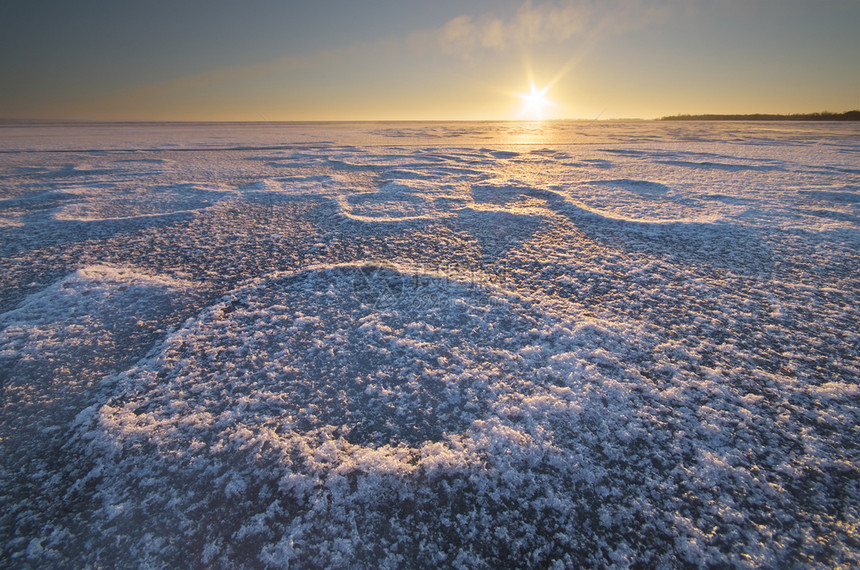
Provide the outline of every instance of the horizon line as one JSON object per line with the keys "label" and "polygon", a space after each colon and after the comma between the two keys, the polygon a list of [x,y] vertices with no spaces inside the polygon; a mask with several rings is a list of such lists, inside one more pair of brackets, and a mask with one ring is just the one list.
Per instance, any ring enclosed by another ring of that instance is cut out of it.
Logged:
{"label": "horizon line", "polygon": [[406,123],[531,123],[536,124],[586,121],[593,122],[651,121],[674,120],[753,120],[757,117],[764,117],[764,120],[779,120],[785,118],[795,118],[827,116],[851,116],[860,112],[860,110],[853,109],[845,112],[824,111],[797,113],[703,113],[666,115],[652,118],[632,117],[603,118],[597,117],[575,117],[544,119],[379,119],[291,119],[269,120],[262,119],[236,120],[202,119],[198,120],[120,119],[75,119],[53,118],[0,118],[0,126],[35,124],[55,124],[78,125],[96,124],[135,125],[173,124],[190,125],[223,124],[325,124]]}

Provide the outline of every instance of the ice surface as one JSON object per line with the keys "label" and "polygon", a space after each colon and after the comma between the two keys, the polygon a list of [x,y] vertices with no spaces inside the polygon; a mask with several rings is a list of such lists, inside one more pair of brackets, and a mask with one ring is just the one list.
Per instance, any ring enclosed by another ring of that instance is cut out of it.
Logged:
{"label": "ice surface", "polygon": [[857,281],[860,238],[860,132],[854,124],[570,123],[165,125],[21,125],[0,127],[0,385],[3,394],[0,421],[0,566],[46,567],[363,567],[858,566],[860,558],[857,527],[860,510],[860,306]]}

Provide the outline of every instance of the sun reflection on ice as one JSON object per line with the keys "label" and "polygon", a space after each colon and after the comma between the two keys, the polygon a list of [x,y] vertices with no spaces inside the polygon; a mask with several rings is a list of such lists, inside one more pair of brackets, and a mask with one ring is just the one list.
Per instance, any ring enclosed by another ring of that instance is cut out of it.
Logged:
{"label": "sun reflection on ice", "polygon": [[551,125],[541,120],[523,120],[517,123],[512,123],[505,133],[504,143],[518,147],[532,145],[545,145],[551,143]]}

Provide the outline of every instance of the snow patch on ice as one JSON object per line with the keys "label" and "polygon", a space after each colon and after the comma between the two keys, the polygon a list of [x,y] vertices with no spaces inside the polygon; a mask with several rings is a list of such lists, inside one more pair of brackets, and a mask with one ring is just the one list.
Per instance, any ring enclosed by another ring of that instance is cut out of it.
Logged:
{"label": "snow patch on ice", "polygon": [[232,195],[230,189],[210,184],[188,183],[179,183],[154,188],[142,187],[131,189],[119,189],[115,190],[83,186],[68,188],[67,192],[76,195],[78,199],[60,206],[54,213],[55,219],[77,221],[101,221],[151,217],[196,211],[210,207]]}
{"label": "snow patch on ice", "polygon": [[[402,268],[342,264],[276,277],[236,290],[165,340],[155,353],[112,381],[121,389],[102,406],[81,416],[80,450],[101,459],[104,496],[125,496],[128,484],[147,490],[134,511],[107,509],[101,514],[107,522],[175,517],[202,500],[208,512],[217,513],[225,499],[233,504],[231,518],[273,550],[283,549],[265,526],[252,531],[247,525],[263,514],[249,498],[249,489],[275,485],[283,497],[272,505],[285,533],[308,545],[349,531],[349,523],[320,516],[324,504],[352,510],[361,505],[372,518],[388,510],[393,496],[408,497],[421,524],[440,529],[438,485],[452,485],[473,498],[496,492],[500,501],[518,501],[516,489],[537,484],[530,494],[549,484],[555,494],[558,483],[589,480],[589,452],[568,447],[595,417],[584,410],[602,408],[592,389],[621,371],[619,360],[600,347],[625,342],[613,326],[584,319],[555,323],[510,292]],[[525,479],[517,466],[545,463],[549,471],[537,480]],[[557,509],[575,509],[578,500],[553,499]],[[613,399],[627,409],[625,390],[619,386]],[[376,301],[385,291],[396,297],[381,309]],[[499,523],[516,535],[520,519]],[[226,463],[235,467],[230,479],[219,475]],[[170,465],[184,466],[176,476]]]}
{"label": "snow patch on ice", "polygon": [[[184,280],[162,275],[148,275],[131,268],[105,264],[84,266],[42,291],[29,295],[19,307],[0,315],[0,386],[3,392],[0,420],[0,453],[4,458],[4,469],[0,474],[0,482],[9,499],[5,503],[8,517],[28,507],[29,486],[42,486],[48,494],[64,492],[52,469],[60,459],[62,442],[70,436],[69,427],[76,415],[94,402],[103,386],[99,383],[105,376],[126,368],[145,354],[158,338],[180,323],[201,293],[200,287]],[[54,508],[45,507],[27,520],[35,521],[50,515]]]}
{"label": "snow patch on ice", "polygon": [[305,196],[322,197],[329,196],[348,188],[348,181],[343,177],[335,175],[309,175],[305,176],[296,176],[273,178],[261,180],[242,187],[240,191],[245,195],[258,193],[267,194],[283,194],[291,196]]}
{"label": "snow patch on ice", "polygon": [[339,195],[337,200],[341,213],[349,219],[366,222],[400,222],[420,220],[435,220],[451,216],[454,212],[445,208],[446,200],[455,200],[459,197],[450,185],[411,179],[409,180],[388,180],[382,183],[377,191]]}
{"label": "snow patch on ice", "polygon": [[151,335],[171,324],[166,318],[196,294],[198,287],[190,282],[165,276],[141,274],[133,269],[110,265],[90,265],[79,269],[43,291],[29,295],[19,307],[0,315],[0,353],[8,405],[13,385],[22,404],[37,403],[42,396],[50,402],[51,396],[94,381],[100,372],[110,371],[111,363],[124,360],[136,347],[145,346],[152,342]]}

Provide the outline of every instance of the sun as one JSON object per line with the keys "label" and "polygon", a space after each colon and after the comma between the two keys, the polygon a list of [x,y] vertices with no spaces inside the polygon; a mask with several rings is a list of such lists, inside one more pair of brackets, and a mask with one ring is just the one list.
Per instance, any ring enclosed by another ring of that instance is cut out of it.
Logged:
{"label": "sun", "polygon": [[520,93],[516,95],[525,102],[519,114],[519,118],[522,118],[540,121],[544,119],[544,112],[546,108],[557,104],[546,97],[551,84],[539,89],[535,86],[534,82],[530,82],[530,91],[527,93]]}

